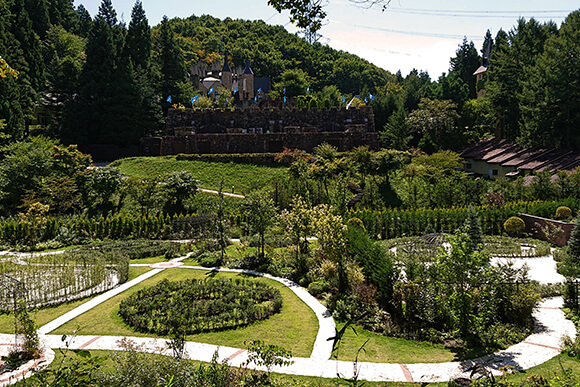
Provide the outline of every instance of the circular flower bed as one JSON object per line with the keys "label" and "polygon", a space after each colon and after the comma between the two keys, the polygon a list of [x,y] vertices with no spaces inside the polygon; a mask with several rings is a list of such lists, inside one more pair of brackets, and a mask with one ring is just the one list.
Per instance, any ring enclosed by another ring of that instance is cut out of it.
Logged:
{"label": "circular flower bed", "polygon": [[190,334],[208,331],[230,329],[247,325],[255,321],[264,319],[280,311],[282,304],[282,296],[278,290],[263,283],[255,281],[239,279],[215,279],[199,280],[192,279],[177,282],[165,280],[154,286],[138,291],[121,302],[119,313],[125,322],[141,331],[150,332],[165,336],[177,330]]}

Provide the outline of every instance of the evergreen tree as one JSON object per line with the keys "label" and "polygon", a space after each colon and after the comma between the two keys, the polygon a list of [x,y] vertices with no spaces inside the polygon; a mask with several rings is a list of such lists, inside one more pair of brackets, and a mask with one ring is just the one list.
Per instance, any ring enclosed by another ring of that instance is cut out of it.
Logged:
{"label": "evergreen tree", "polygon": [[580,11],[575,11],[569,15],[562,24],[558,33],[553,35],[546,41],[543,52],[538,58],[534,66],[526,69],[526,76],[523,82],[523,91],[520,105],[522,110],[521,131],[520,142],[528,146],[547,146],[580,147],[580,139],[574,133],[580,125],[580,85],[578,81],[580,77],[580,64],[577,57],[572,54],[580,51]]}
{"label": "evergreen tree", "polygon": [[134,66],[143,69],[148,69],[150,60],[151,50],[151,31],[141,1],[138,0],[135,4],[132,10],[131,20],[129,25],[126,42],[126,50]]}
{"label": "evergreen tree", "polygon": [[92,19],[88,11],[81,3],[77,8],[75,14],[76,12],[76,17],[75,17],[78,21],[74,31],[77,34],[85,38],[88,38],[92,27],[93,23]]}
{"label": "evergreen tree", "polygon": [[552,22],[541,24],[534,19],[527,22],[523,19],[519,19],[516,27],[507,34],[500,30],[496,36],[494,49],[490,56],[489,79],[486,89],[486,95],[490,100],[498,114],[497,120],[498,130],[504,138],[513,139],[519,138],[520,133],[520,123],[521,117],[520,102],[523,86],[527,76],[525,70],[535,65],[536,60],[543,51],[545,40],[556,32],[556,25]]}
{"label": "evergreen tree", "polygon": [[92,143],[97,143],[101,141],[102,131],[113,128],[119,117],[111,115],[110,109],[118,91],[115,77],[124,77],[117,73],[120,41],[123,38],[119,34],[115,11],[112,7],[110,0],[103,0],[90,32],[86,48],[86,63],[82,71],[79,103],[72,121],[67,124],[66,135],[81,141],[88,141]]}
{"label": "evergreen tree", "polygon": [[471,205],[468,210],[468,215],[464,223],[464,227],[466,228],[466,234],[470,237],[473,250],[480,250],[483,246],[483,233],[481,227],[481,222],[479,217],[477,213]]}
{"label": "evergreen tree", "polygon": [[33,31],[43,40],[46,36],[46,34],[50,26],[50,23],[48,7],[46,0],[25,0],[25,7],[30,17]]}
{"label": "evergreen tree", "polygon": [[[468,98],[472,99],[476,97],[476,80],[473,74],[479,67],[481,61],[476,49],[472,41],[468,43],[467,39],[465,36],[462,43],[458,48],[455,57],[450,59],[450,67],[449,76],[455,75],[465,83],[468,87]],[[463,101],[454,100],[454,102],[460,103],[459,107],[461,108]]]}
{"label": "evergreen tree", "polygon": [[72,0],[48,0],[48,12],[51,25],[60,25],[66,30],[70,32],[74,32],[78,28],[79,22],[78,14],[75,11]]}
{"label": "evergreen tree", "polygon": [[[182,52],[176,41],[175,37],[167,16],[164,16],[159,27],[159,38],[157,43],[158,47],[159,56],[158,60],[161,74],[161,83],[159,88],[163,102],[168,96],[172,96],[174,104],[177,100],[179,92],[179,83],[184,82],[186,70]],[[169,108],[169,102],[164,102],[164,109]]]}

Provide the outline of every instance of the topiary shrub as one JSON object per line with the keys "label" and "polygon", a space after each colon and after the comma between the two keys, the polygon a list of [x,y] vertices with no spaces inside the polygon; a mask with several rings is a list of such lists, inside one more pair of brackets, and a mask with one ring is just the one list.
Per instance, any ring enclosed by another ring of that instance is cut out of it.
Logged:
{"label": "topiary shrub", "polygon": [[521,218],[514,216],[512,216],[505,221],[503,226],[505,231],[510,235],[513,236],[521,235],[524,232],[525,228],[525,223]]}
{"label": "topiary shrub", "polygon": [[556,213],[556,218],[561,219],[567,219],[571,217],[572,215],[572,211],[569,207],[565,206],[561,206],[557,208]]}

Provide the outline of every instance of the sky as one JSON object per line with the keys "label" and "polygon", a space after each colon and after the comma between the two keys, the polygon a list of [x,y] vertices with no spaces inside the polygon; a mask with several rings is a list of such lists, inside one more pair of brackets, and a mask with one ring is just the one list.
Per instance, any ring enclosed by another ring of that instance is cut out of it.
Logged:
{"label": "sky", "polygon": [[[414,69],[427,71],[432,79],[436,79],[443,73],[449,71],[449,61],[455,54],[464,37],[474,42],[476,49],[481,50],[485,33],[489,29],[494,37],[500,29],[507,31],[512,29],[519,17],[534,18],[541,22],[552,20],[559,25],[570,12],[579,9],[578,0],[488,0],[484,2],[441,0],[393,0],[384,11],[379,7],[367,9],[352,5],[348,0],[327,0],[327,20],[320,32],[322,36],[320,42],[333,48],[355,54],[393,73],[400,70],[404,76]],[[222,19],[228,17],[234,19],[263,20],[272,25],[283,25],[291,34],[298,31],[289,22],[288,13],[280,14],[268,5],[266,0],[162,0],[142,0],[150,25],[157,25],[166,14],[169,18],[208,14]],[[129,23],[134,0],[112,0],[119,19]],[[82,3],[94,18],[101,0],[75,0],[75,7]]]}

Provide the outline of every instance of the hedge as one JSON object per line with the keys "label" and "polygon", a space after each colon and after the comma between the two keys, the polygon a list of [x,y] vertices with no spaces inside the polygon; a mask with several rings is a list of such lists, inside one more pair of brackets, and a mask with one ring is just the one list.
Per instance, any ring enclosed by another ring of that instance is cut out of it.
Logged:
{"label": "hedge", "polygon": [[[427,228],[439,232],[452,233],[463,225],[469,211],[468,207],[454,207],[450,208],[425,208],[401,210],[397,209],[390,209],[383,211],[376,211],[365,209],[357,209],[348,211],[345,216],[346,220],[354,217],[361,219],[366,229],[370,234],[380,239],[390,239],[399,237],[423,235]],[[480,219],[483,233],[487,235],[501,235],[503,231],[503,224],[509,217],[524,213],[545,217],[552,217],[558,207],[564,205],[570,207],[574,212],[578,211],[580,204],[580,199],[570,198],[562,200],[549,202],[536,201],[507,203],[503,206],[484,206],[474,207]]]}

